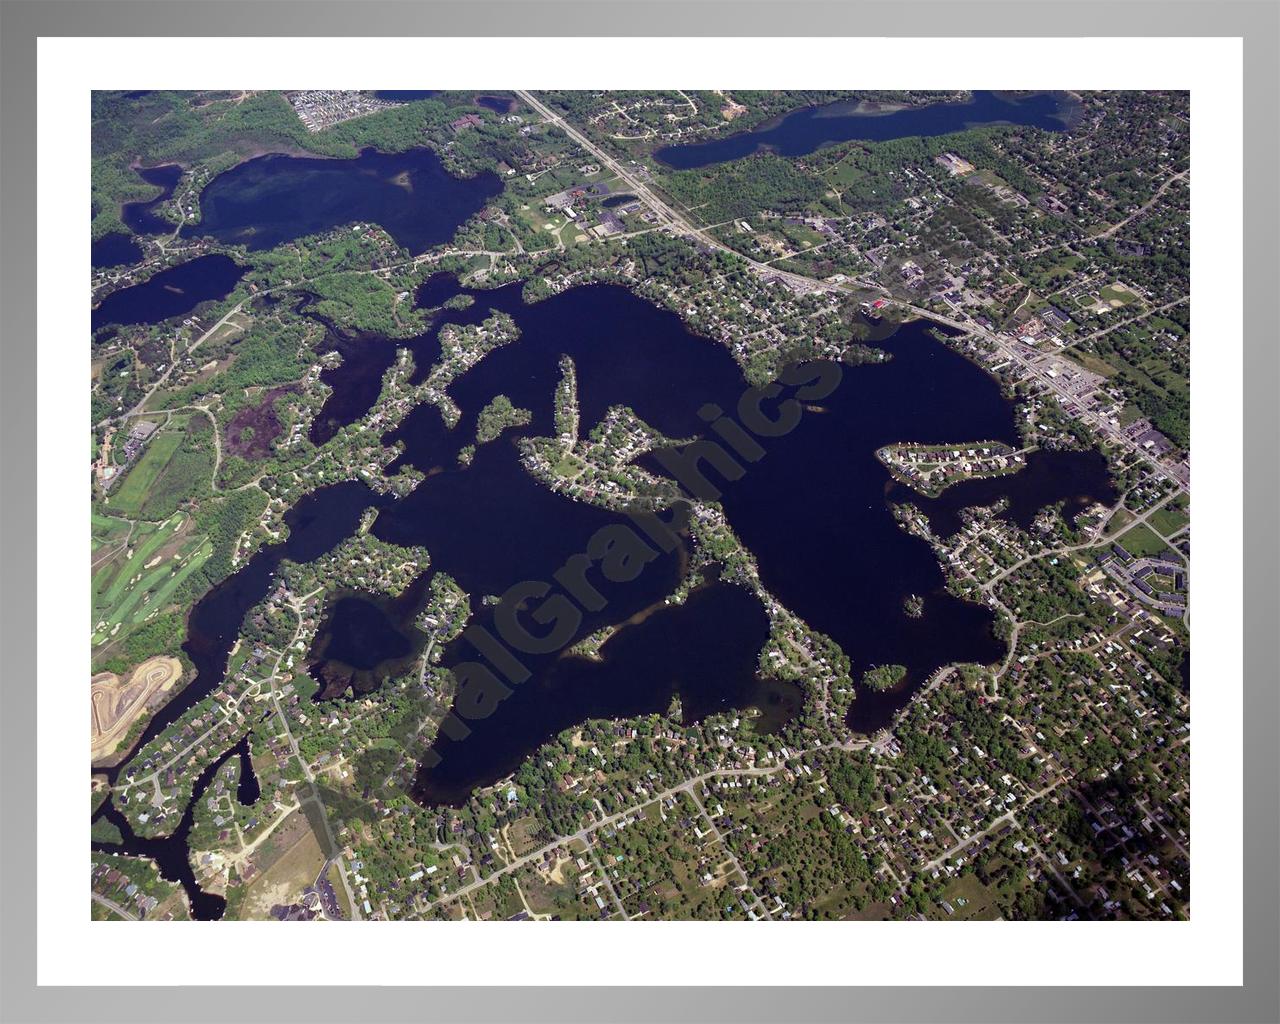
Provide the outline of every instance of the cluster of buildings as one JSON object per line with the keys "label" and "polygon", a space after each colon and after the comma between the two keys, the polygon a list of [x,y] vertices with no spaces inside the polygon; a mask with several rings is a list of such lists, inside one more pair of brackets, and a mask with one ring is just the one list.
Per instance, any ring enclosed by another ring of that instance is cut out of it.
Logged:
{"label": "cluster of buildings", "polygon": [[295,112],[307,130],[314,133],[344,122],[390,108],[396,104],[380,100],[366,92],[355,90],[305,90],[285,93]]}
{"label": "cluster of buildings", "polygon": [[95,474],[99,484],[105,489],[110,489],[124,474],[125,470],[135,462],[147,443],[159,427],[155,421],[138,420],[129,430],[122,448],[122,464],[115,464],[113,460],[113,445],[114,431],[109,428],[103,443],[99,459],[94,462]]}
{"label": "cluster of buildings", "polygon": [[1187,608],[1187,590],[1186,571],[1183,562],[1168,552],[1149,557],[1135,557],[1119,544],[1114,544],[1109,551],[1098,557],[1099,568],[1141,601],[1174,618],[1183,618]]}
{"label": "cluster of buildings", "polygon": [[888,446],[879,450],[876,455],[897,478],[923,493],[937,493],[949,485],[964,479],[995,476],[1021,469],[1025,464],[1025,454],[999,442],[981,442],[971,445],[946,447],[903,444]]}
{"label": "cluster of buildings", "polygon": [[[161,901],[154,895],[149,894],[126,873],[104,861],[95,861],[91,875],[92,892],[124,910],[134,912],[140,920],[150,918]],[[173,909],[168,909],[159,920],[172,920],[175,916]],[[143,870],[153,870],[148,863]]]}
{"label": "cluster of buildings", "polygon": [[479,127],[484,124],[482,118],[476,114],[472,113],[468,113],[463,115],[451,122],[450,127],[453,132],[457,134],[469,128]]}

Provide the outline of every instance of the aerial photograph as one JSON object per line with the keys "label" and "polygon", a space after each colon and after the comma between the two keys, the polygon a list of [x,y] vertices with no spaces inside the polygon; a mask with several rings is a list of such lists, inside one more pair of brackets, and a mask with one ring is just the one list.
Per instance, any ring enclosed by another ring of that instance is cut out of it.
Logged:
{"label": "aerial photograph", "polygon": [[91,920],[430,921],[1190,920],[1190,93],[1169,91],[787,90],[477,90],[95,91],[91,101]]}

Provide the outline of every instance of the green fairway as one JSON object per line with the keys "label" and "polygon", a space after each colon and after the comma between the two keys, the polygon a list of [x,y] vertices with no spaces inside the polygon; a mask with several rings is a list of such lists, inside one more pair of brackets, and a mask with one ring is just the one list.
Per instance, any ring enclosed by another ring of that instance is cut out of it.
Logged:
{"label": "green fairway", "polygon": [[131,524],[128,520],[118,519],[101,515],[94,511],[91,520],[91,547],[92,553],[95,558],[102,552],[123,542],[129,535]]}
{"label": "green fairway", "polygon": [[177,537],[188,520],[184,514],[178,514],[157,525],[139,523],[135,536],[138,542],[130,551],[124,551],[98,568],[93,577],[93,645],[100,645],[114,636],[118,637],[165,607],[181,584],[209,558],[212,552],[211,542],[203,536]]}
{"label": "green fairway", "polygon": [[147,563],[165,540],[171,538],[186,520],[186,516],[174,516],[158,526],[144,523],[138,525],[134,535],[135,544],[131,552],[122,552],[120,557],[124,560],[113,560],[100,567],[93,580],[96,607],[100,600],[105,607],[117,602],[132,578],[142,573]]}

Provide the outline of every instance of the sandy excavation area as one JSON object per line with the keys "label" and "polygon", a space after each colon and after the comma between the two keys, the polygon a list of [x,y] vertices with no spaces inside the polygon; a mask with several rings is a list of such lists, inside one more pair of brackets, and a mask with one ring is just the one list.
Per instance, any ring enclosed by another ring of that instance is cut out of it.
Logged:
{"label": "sandy excavation area", "polygon": [[182,665],[176,657],[158,656],[142,662],[124,682],[115,673],[102,673],[93,677],[91,681],[92,730],[91,735],[92,761],[97,762],[111,755],[155,694],[169,691],[182,674]]}

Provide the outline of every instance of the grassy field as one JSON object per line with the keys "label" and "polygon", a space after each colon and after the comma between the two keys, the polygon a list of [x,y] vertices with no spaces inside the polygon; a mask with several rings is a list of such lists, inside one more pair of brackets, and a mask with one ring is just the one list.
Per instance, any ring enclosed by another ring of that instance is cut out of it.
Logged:
{"label": "grassy field", "polygon": [[172,515],[183,502],[207,489],[210,483],[213,467],[212,428],[204,415],[176,416],[158,432],[119,486],[105,501],[109,509],[123,516],[158,521]]}
{"label": "grassy field", "polygon": [[[307,825],[304,812],[294,811],[299,820],[281,826],[281,838],[293,839],[292,844],[282,849],[272,848],[267,855],[274,858],[245,889],[239,909],[239,919],[262,920],[269,917],[271,907],[276,904],[286,905],[299,899],[303,891],[314,882],[325,866],[326,859],[316,836]],[[273,848],[284,845],[272,842]],[[342,892],[340,884],[336,891]]]}
{"label": "grassy field", "polygon": [[150,495],[153,485],[182,443],[184,436],[183,432],[161,430],[149,443],[138,461],[127,473],[123,481],[111,496],[106,500],[112,511],[124,516],[138,516]]}
{"label": "grassy field", "polygon": [[1152,514],[1149,520],[1150,525],[1159,533],[1166,537],[1175,533],[1189,523],[1186,499],[1180,498],[1171,502],[1163,508]]}
{"label": "grassy field", "polygon": [[180,585],[207,560],[213,550],[207,537],[189,534],[189,518],[180,512],[159,524],[138,523],[131,538],[132,546],[121,550],[98,566],[92,577],[93,632],[92,643],[96,647],[122,635],[165,608]]}
{"label": "grassy field", "polygon": [[104,515],[95,511],[91,516],[92,553],[96,560],[99,554],[123,542],[128,535],[132,524],[127,520]]}
{"label": "grassy field", "polygon": [[516,856],[524,856],[539,848],[545,842],[540,836],[539,826],[536,818],[532,816],[527,816],[513,822],[507,831],[507,835]]}
{"label": "grassy field", "polygon": [[1160,537],[1145,524],[1141,524],[1126,532],[1119,540],[1120,545],[1131,554],[1136,557],[1152,556],[1166,550],[1168,546],[1164,540]]}
{"label": "grassy field", "polygon": [[1120,308],[1138,301],[1138,296],[1126,287],[1117,283],[1103,287],[1099,292],[1100,300],[1113,308]]}
{"label": "grassy field", "polygon": [[1114,377],[1118,372],[1115,366],[1091,353],[1080,350],[1071,352],[1071,358],[1082,365],[1085,369],[1105,377]]}
{"label": "grassy field", "polygon": [[953,906],[954,916],[946,913],[945,908],[935,906],[929,913],[929,918],[959,920],[997,920],[1000,916],[997,906],[998,893],[985,885],[973,874],[961,876],[953,880],[944,891],[943,898]]}
{"label": "grassy field", "polygon": [[1129,524],[1134,519],[1133,515],[1124,508],[1119,508],[1107,523],[1106,530],[1109,533],[1114,533]]}

